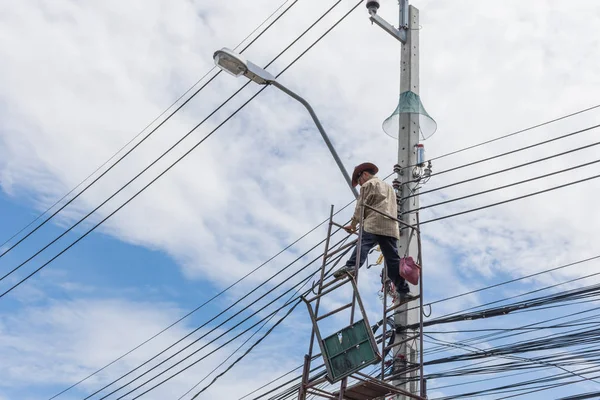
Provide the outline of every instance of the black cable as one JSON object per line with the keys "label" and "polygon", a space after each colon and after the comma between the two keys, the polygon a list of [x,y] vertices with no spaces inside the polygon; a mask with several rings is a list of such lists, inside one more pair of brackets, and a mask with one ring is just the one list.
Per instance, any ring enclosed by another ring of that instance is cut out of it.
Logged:
{"label": "black cable", "polygon": [[274,324],[262,337],[249,348],[246,352],[233,363],[224,371],[213,379],[210,384],[209,384],[202,389],[195,395],[193,396],[191,400],[196,399],[201,394],[213,385],[217,380],[228,372],[239,362],[247,355],[278,326],[284,320],[289,316],[302,301],[300,298],[288,311],[285,315]]}
{"label": "black cable", "polygon": [[[289,302],[285,304],[269,314],[268,315],[234,337],[190,364],[137,396],[131,399],[135,399],[155,389],[205,359],[219,350],[230,344],[234,341],[257,326],[265,320],[276,313],[289,306]],[[161,372],[143,382],[116,399],[121,399],[131,394],[172,369],[179,364],[185,361],[222,337],[223,335],[212,340]],[[102,400],[123,389],[164,363],[182,351],[179,351],[172,356],[146,371],[137,377],[104,396],[99,399]],[[269,306],[273,304],[287,294],[297,286],[304,283],[312,277],[312,273],[309,277],[293,287],[242,321],[242,323],[247,321],[252,317],[258,314],[258,312],[265,310]],[[237,326],[225,332],[227,333],[231,332],[237,328]],[[318,272],[320,268],[314,272]]]}
{"label": "black cable", "polygon": [[[90,374],[86,377],[55,395],[48,400],[52,400],[73,388],[117,362],[168,330],[180,322],[187,318],[201,309],[205,306],[221,296],[235,286],[260,269],[286,251],[327,222],[330,219],[327,219],[322,222],[307,232],[299,238],[263,263],[209,299],[191,311],[151,337],[101,368]],[[294,263],[296,260],[291,263]]]}
{"label": "black cable", "polygon": [[[177,376],[212,354],[237,339],[238,338],[234,338],[194,362],[181,370],[175,373],[149,389],[132,399],[136,399],[151,391]],[[151,378],[117,399],[121,399],[135,391],[163,374],[189,358],[209,345],[217,339],[215,339],[208,343],[176,363],[170,367]],[[303,286],[319,272],[322,268],[319,268],[302,281],[254,313],[244,320],[242,323],[266,308],[301,284]],[[175,355],[182,352],[185,348],[175,354],[129,382],[100,399],[101,400],[122,389],[170,359]],[[332,270],[339,262],[351,249],[350,247],[343,252],[327,262],[326,265],[334,264],[326,273],[328,277]],[[242,335],[270,316],[268,316],[257,323],[239,335]],[[302,269],[303,270],[323,256],[323,253]],[[342,243],[347,239],[343,239],[332,247],[336,247],[341,243]],[[308,293],[313,289],[308,289],[303,295]],[[282,283],[269,291],[272,291],[285,282]],[[224,333],[227,333],[232,331],[236,328],[233,328]],[[292,277],[296,275],[301,271],[297,271]],[[225,322],[215,328],[215,329],[219,327]],[[285,303],[289,305],[289,301]],[[196,342],[202,338],[200,338],[195,341]],[[281,308],[276,311],[277,313]],[[203,336],[206,336],[209,332]],[[274,315],[273,313],[269,315]]]}
{"label": "black cable", "polygon": [[[431,175],[432,177],[435,176],[467,167],[475,165],[480,163],[485,162],[529,149],[553,142],[559,140],[567,138],[600,127],[600,124],[580,130],[574,132],[536,143],[503,153],[489,157],[469,163],[445,170],[441,171]],[[595,108],[600,107],[600,105],[593,107]],[[436,158],[434,158],[430,160],[435,160]],[[452,154],[451,152],[446,155]],[[441,156],[437,158],[445,157]],[[498,138],[497,140],[502,139]]]}
{"label": "black cable", "polygon": [[[487,377],[482,379],[478,379],[469,381],[462,381],[459,383],[451,384],[440,386],[428,386],[429,391],[437,390],[460,386],[465,386],[477,383],[488,382],[493,380],[504,379],[514,376],[521,376],[527,374],[538,373],[540,370],[534,370],[530,371],[521,371],[507,375],[492,377]],[[498,375],[502,374],[502,372],[495,373]],[[549,369],[552,367],[548,367],[544,369]],[[509,370],[505,372],[510,372]]]}
{"label": "black cable", "polygon": [[[561,333],[560,334],[552,333],[544,336],[509,344],[498,346],[500,347],[490,348],[480,354],[474,356],[470,355],[453,356],[427,361],[427,365],[443,364],[449,362],[466,361],[476,359],[486,358],[489,356],[501,356],[509,354],[555,349],[563,347],[572,347],[590,343],[596,343],[598,333],[597,329],[578,329]],[[461,345],[466,344],[464,340]],[[497,337],[495,340],[501,339]]]}
{"label": "black cable", "polygon": [[[437,157],[431,158],[426,161],[432,161],[449,156],[487,144],[521,133],[546,125],[589,111],[593,110],[600,107],[600,103],[592,107],[554,119],[550,121],[506,135],[467,147],[447,153]],[[560,136],[534,145],[523,147],[522,149],[492,157],[491,159],[514,153],[544,144],[565,138],[585,131],[584,129],[583,131],[577,132],[567,136]],[[473,165],[472,163],[461,167],[454,168],[436,173],[435,175],[438,175],[442,173],[449,172],[467,166]],[[488,159],[477,161],[473,164],[477,164],[484,161],[488,161]],[[415,167],[418,165],[414,165],[410,167]]]}
{"label": "black cable", "polygon": [[[595,109],[600,108],[600,104],[591,107],[568,114],[524,129],[492,139],[473,145],[443,154],[439,156],[431,158],[425,161],[425,163],[447,157],[453,155],[497,141],[522,133],[547,125],[581,114]],[[403,169],[407,169],[417,167],[421,164],[415,164],[404,167]]]}
{"label": "black cable", "polygon": [[[303,365],[299,365],[299,366],[274,379],[265,384],[252,392],[249,393],[238,399],[238,400],[242,400],[246,398],[260,390],[265,388],[283,378],[298,370],[303,368]],[[292,382],[297,379],[296,377]]]}
{"label": "black cable", "polygon": [[[569,374],[582,378],[587,379],[587,378],[579,374],[575,371],[571,371],[559,365],[551,363],[536,360],[532,358],[518,357],[508,354],[501,355],[497,356],[493,354],[490,355],[493,357],[509,358],[514,358],[521,361],[525,361],[529,363],[535,363],[546,366],[557,368]],[[489,349],[483,350],[474,346],[466,344],[460,343],[452,343],[424,334],[426,336],[432,339],[445,345],[454,347],[455,346],[459,347],[476,354],[481,353],[488,354],[492,353]],[[600,384],[600,382],[591,379],[589,380],[595,383]],[[465,347],[470,347],[476,350],[465,349]]]}
{"label": "black cable", "polygon": [[[5,245],[49,212],[53,208],[61,202],[82,185],[105,166],[150,127],[173,107],[195,87],[211,73],[216,69],[216,66],[210,69],[207,73],[198,80],[159,115],[148,124],[137,134],[124,145],[106,161],[98,167],[90,174],[72,189],[49,207],[42,213],[1,244],[0,243],[0,248]],[[286,0],[236,46],[233,51],[235,51],[271,18],[291,0]],[[259,37],[263,35],[266,30],[270,28],[270,26],[257,36],[249,46],[256,41]],[[285,14],[287,11],[286,9],[281,15]],[[246,51],[247,47],[246,48],[240,52]],[[4,254],[0,254],[1,258]],[[199,93],[197,92],[192,97]]]}
{"label": "black cable", "polygon": [[513,198],[479,207],[443,216],[435,218],[421,222],[421,225],[433,222],[435,222],[462,215],[501,205],[531,197],[567,187],[600,178],[600,174],[582,179],[546,189]]}
{"label": "black cable", "polygon": [[[238,351],[252,339],[258,332],[264,328],[276,314],[273,314],[270,318],[266,320],[262,326],[255,332],[245,341],[228,357],[216,367],[199,382],[193,387],[178,399],[180,400],[188,394],[198,386],[215,371],[222,366]],[[302,289],[305,286],[303,285],[286,301],[289,302],[295,298]],[[342,258],[349,250],[348,248],[343,254],[337,257],[338,260]],[[231,365],[225,372],[226,372],[241,359],[239,359]],[[340,242],[340,245],[344,243],[344,242],[348,237]],[[248,351],[240,358],[242,358],[250,352]],[[208,386],[212,385],[218,377],[217,378]],[[221,377],[224,373],[218,376]],[[203,391],[208,388],[204,388]],[[304,284],[308,283],[308,281]]]}
{"label": "black cable", "polygon": [[[506,339],[512,336],[517,336],[523,334],[523,332],[518,332],[516,333],[499,336],[499,333],[486,335],[462,341],[465,344],[469,342],[484,343],[488,343],[495,340]],[[524,326],[526,327],[535,326],[547,322],[549,322],[574,316],[575,315],[581,315],[595,310],[600,307],[597,307],[590,310],[583,311],[572,313],[568,315],[534,323]],[[585,332],[585,329],[576,329],[572,330],[561,333],[564,334],[569,334],[571,335],[583,332]],[[591,317],[582,318],[570,321],[571,322],[589,321]],[[555,334],[548,334],[550,335],[543,336],[542,339],[552,339]],[[528,341],[523,341],[512,344],[515,345],[525,343]],[[431,353],[436,352],[435,350],[430,350],[426,353]],[[595,317],[596,319],[599,315],[597,313]],[[490,338],[495,337],[494,340]]]}
{"label": "black cable", "polygon": [[[441,299],[425,304],[430,306],[436,304],[452,300],[469,295],[495,288],[526,279],[552,272],[577,265],[587,262],[595,260],[600,259],[600,255],[599,255],[559,266],[541,271],[518,278],[516,278],[502,282],[466,292],[456,295]],[[417,307],[408,308],[408,310],[419,308]]]}
{"label": "black cable", "polygon": [[[195,333],[231,309],[268,282],[292,266],[293,264],[307,255],[320,245],[326,241],[322,239],[322,241],[290,263],[282,269],[248,293],[239,299],[224,310],[195,329],[174,343],[135,368],[111,382],[84,399],[85,400],[97,394],[122,379],[146,365]],[[216,329],[220,327],[227,322],[234,318],[246,309],[245,307],[221,323],[210,331],[204,334],[199,338],[194,341],[168,358],[164,360],[154,368],[163,363],[168,361],[175,356],[188,348],[211,333]],[[289,279],[306,269],[314,262],[322,256],[322,254],[288,278]],[[268,292],[252,302],[254,303],[261,299],[278,287],[282,285],[285,280],[273,288]],[[150,372],[152,369],[146,372]]]}
{"label": "black cable", "polygon": [[590,392],[574,395],[569,396],[567,397],[563,397],[557,400],[582,400],[589,399],[600,398],[600,391],[595,391],[597,392]]}
{"label": "black cable", "polygon": [[[540,392],[543,391],[555,388],[560,387],[566,386],[575,383],[579,383],[587,380],[589,379],[581,379],[576,381],[560,383],[548,385],[546,387],[538,388],[538,389],[526,392],[516,395],[507,396],[496,399],[497,400],[504,400],[510,398],[519,397],[523,395]],[[591,378],[600,378],[600,375],[596,375]]]}
{"label": "black cable", "polygon": [[[432,326],[438,324],[493,317],[507,314],[513,312],[552,304],[557,302],[575,300],[592,296],[596,296],[600,295],[600,285],[590,285],[590,286],[563,292],[526,300],[503,306],[467,313],[435,319],[424,322],[423,326]],[[415,324],[408,326],[414,329]]]}
{"label": "black cable", "polygon": [[[560,376],[562,377],[546,378],[546,377],[528,381],[501,386],[491,389],[482,390],[474,392],[460,394],[436,398],[431,400],[448,400],[462,398],[467,398],[476,396],[507,393],[522,392],[522,393],[495,399],[498,400],[522,396],[523,395],[542,391],[575,383],[581,382],[586,380],[578,380],[569,382],[557,383],[553,383],[557,380],[564,380],[566,376]],[[533,390],[526,392],[524,391],[531,389],[524,387],[540,383],[544,383],[547,382],[551,382],[549,384],[538,386]],[[591,377],[597,379],[600,375]]]}
{"label": "black cable", "polygon": [[[474,344],[482,343],[481,340],[489,342],[502,339],[505,339],[522,334],[522,332],[509,334],[503,335],[497,333],[484,335],[468,339],[463,341],[463,343],[476,343]],[[536,326],[540,324],[545,323],[556,321],[570,317],[586,314],[593,311],[600,309],[600,307],[594,307],[594,308],[565,315],[548,319],[518,327],[523,328]],[[588,316],[580,319],[572,320],[569,322],[578,322],[590,319],[592,317]],[[578,332],[583,330],[573,330],[568,333]],[[600,314],[595,314],[593,317],[595,318],[600,317]],[[432,353],[436,351],[430,350],[426,353]]]}
{"label": "black cable", "polygon": [[[600,145],[600,142],[596,142],[594,143],[552,155],[538,159],[524,163],[507,168],[488,173],[471,178],[460,181],[450,184],[438,187],[425,191],[421,191],[418,195],[423,195],[427,194],[452,187],[477,180],[485,178],[516,169],[531,165],[569,154],[586,149],[599,145]],[[411,198],[417,196],[416,194],[411,194],[405,198]]]}
{"label": "black cable", "polygon": [[[179,371],[171,375],[155,385],[130,400],[136,399],[148,393],[182,373],[206,358],[220,349],[238,339],[239,338],[233,338],[218,348],[201,357]],[[139,389],[189,358],[213,342],[209,342],[186,357],[175,364],[139,385],[116,399],[119,400]],[[310,275],[310,276],[299,283],[254,313],[249,317],[247,319],[258,313],[294,289],[300,284],[310,280],[317,273],[321,270],[321,266]],[[116,390],[119,390],[127,386],[132,382],[138,379],[150,371],[148,371]],[[263,319],[244,331],[240,335],[244,334],[264,320]],[[104,399],[108,396],[116,392],[115,390],[113,392],[101,398],[100,400]],[[303,295],[310,293],[312,289],[308,289]],[[275,311],[276,313],[286,307],[281,307]],[[288,302],[283,306],[289,306]],[[311,264],[317,260],[316,258]],[[271,315],[272,313],[265,318],[265,319]]]}
{"label": "black cable", "polygon": [[[176,355],[179,354],[239,314],[247,308],[246,306],[244,309],[232,316],[187,346],[134,379],[102,398],[103,399],[127,386],[131,383],[145,375],[171,359]],[[245,322],[280,299],[295,288],[309,280],[320,270],[320,268],[306,278],[276,298],[266,305],[243,320],[239,325]],[[156,376],[148,380],[133,390],[136,390],[189,358],[217,340],[218,339],[214,339],[167,369]],[[149,390],[152,390],[186,370],[193,365],[201,361],[218,350],[237,339],[232,339],[224,345],[204,356],[200,359],[196,361],[191,365],[179,371],[154,387]],[[300,270],[295,273],[286,280],[274,287],[270,291],[254,301],[255,303],[285,283],[291,278],[297,275],[322,257],[322,253]],[[345,252],[328,261],[326,265],[333,263],[333,269],[349,249]],[[141,365],[99,390],[100,391],[116,382],[143,366]],[[225,332],[224,334],[231,332],[238,327],[234,327]],[[243,334],[257,325],[257,323],[242,333]],[[268,316],[259,321],[259,323],[265,320]]]}
{"label": "black cable", "polygon": [[[596,273],[590,274],[580,277],[565,281],[555,284],[547,286],[523,293],[515,295],[501,299],[471,307],[452,313],[446,314],[441,317],[446,317],[462,313],[479,308],[499,303],[516,298],[524,296],[546,290],[554,288],[558,286],[575,282],[593,277],[600,275],[600,271]],[[576,265],[596,259],[600,256],[599,256],[561,266],[556,268],[561,269],[566,267]],[[539,275],[545,273],[551,272],[555,269],[537,273],[535,273]],[[518,278],[519,280],[528,278]]]}
{"label": "black cable", "polygon": [[[111,213],[56,255],[48,261],[11,287],[0,295],[0,299],[38,272],[76,244],[126,205],[144,191],[206,140],[222,126],[232,118],[263,91],[265,90],[267,86],[262,88],[238,108],[228,117],[191,148],[180,157],[166,169],[137,192],[133,196]],[[313,43],[275,77],[278,77],[289,69],[293,65],[342,21],[350,14],[347,13],[337,22]],[[78,222],[25,262],[27,262],[53,243],[59,239],[99,208],[102,204]],[[237,92],[229,98],[229,100],[251,82],[249,81]],[[9,275],[25,264],[23,263],[11,271],[5,277]],[[342,1],[338,0],[326,13],[327,13]],[[327,14],[323,14],[309,29],[310,29]],[[191,134],[202,122],[187,133]],[[356,5],[350,12],[357,7]],[[116,194],[110,197],[109,199],[115,196]]]}
{"label": "black cable", "polygon": [[419,208],[411,211],[412,212],[417,212],[426,209],[435,207],[470,198],[519,185],[537,180],[546,178],[592,165],[600,162],[600,159],[599,159],[560,170],[519,181],[513,183],[500,186],[459,197],[428,205]]}
{"label": "black cable", "polygon": [[595,325],[599,325],[600,322],[585,322],[587,323],[569,324],[560,324],[552,326],[547,326],[531,328],[524,327],[510,328],[496,328],[474,329],[455,330],[441,331],[428,331],[424,333],[428,335],[439,334],[441,335],[453,333],[464,333],[487,332],[512,332],[522,330],[527,332],[531,331],[535,331],[549,329],[555,329],[559,328],[580,326]]}
{"label": "black cable", "polygon": [[[35,228],[9,248],[0,254],[0,258],[5,255],[25,240],[48,222],[85,192],[93,185],[110,171],[139,146],[144,142],[185,106],[201,91],[215,79],[222,71],[218,72],[177,108],[159,124],[145,136],[135,145],[106,170],[83,189]],[[205,119],[156,160],[146,168],[139,174],[93,211],[95,211],[126,187],[134,180],[157,162],[188,136],[203,123],[207,120]],[[257,37],[241,50],[241,54],[245,51],[269,29],[300,0],[295,0],[290,6],[264,29]],[[213,115],[231,99],[231,96],[228,100],[211,113],[208,118]],[[14,271],[13,271],[1,278],[0,281]],[[81,221],[74,225],[71,229],[79,224]],[[84,219],[91,214],[90,212]],[[234,95],[240,92],[238,90]],[[68,229],[65,234],[70,231]]]}

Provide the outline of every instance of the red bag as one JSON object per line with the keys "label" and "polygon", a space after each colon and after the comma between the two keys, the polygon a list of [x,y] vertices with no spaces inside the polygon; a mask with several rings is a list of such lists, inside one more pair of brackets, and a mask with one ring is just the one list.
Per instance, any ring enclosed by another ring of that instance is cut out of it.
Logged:
{"label": "red bag", "polygon": [[414,262],[413,258],[409,256],[401,259],[400,264],[400,276],[410,283],[416,286],[419,282],[421,268],[418,264]]}

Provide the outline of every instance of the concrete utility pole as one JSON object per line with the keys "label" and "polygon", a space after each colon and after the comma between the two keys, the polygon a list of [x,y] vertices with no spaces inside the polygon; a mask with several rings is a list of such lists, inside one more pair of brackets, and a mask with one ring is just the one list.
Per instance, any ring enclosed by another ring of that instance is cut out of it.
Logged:
{"label": "concrete utility pole", "polygon": [[[402,220],[413,226],[418,225],[415,210],[419,208],[419,196],[407,198],[410,194],[417,194],[418,177],[413,174],[414,167],[417,163],[417,147],[420,131],[419,114],[412,114],[400,114],[398,138],[398,165],[402,168],[398,174],[397,178],[401,183],[400,189],[396,192],[399,202],[398,212],[402,214]],[[401,93],[411,91],[419,96],[419,10],[413,6],[409,6],[408,0],[400,0],[400,30],[406,31],[406,41],[402,43],[401,57],[400,88]],[[420,340],[413,340],[399,346],[395,349],[394,360],[396,370],[406,368],[414,370],[400,379],[404,380],[409,377],[415,377],[417,373],[412,367],[419,363]],[[404,327],[411,324],[418,324],[421,298],[401,306],[394,316],[396,327]],[[409,229],[403,229],[398,244],[399,256],[412,256],[414,260],[418,260],[418,246],[417,233]],[[418,381],[414,379],[411,383],[402,384],[400,388],[414,394],[418,394]],[[418,333],[414,331],[402,330],[401,334],[396,334],[395,341],[399,342]],[[418,286],[411,285],[411,294],[420,295]],[[398,396],[397,399],[408,400],[407,396]],[[393,381],[398,386],[401,381]]]}
{"label": "concrete utility pole", "polygon": [[[390,136],[398,136],[398,174],[395,184],[398,203],[398,213],[401,220],[411,226],[417,226],[417,216],[415,212],[419,207],[418,187],[421,176],[421,168],[417,168],[417,163],[425,160],[418,160],[418,145],[421,132],[420,125],[420,114],[426,114],[419,101],[419,9],[408,5],[408,0],[399,0],[399,25],[398,29],[377,14],[380,5],[378,0],[367,0],[367,7],[372,22],[380,27],[402,43],[400,75],[400,100],[412,101],[420,104],[399,104],[397,110],[398,132],[387,132]],[[417,367],[422,361],[420,350],[422,336],[413,330],[403,328],[414,323],[417,327],[420,321],[420,287],[411,285],[411,293],[418,298],[397,308],[394,316],[396,331],[394,344],[401,343],[394,347],[394,371],[409,370],[393,380],[394,385],[411,394],[422,396],[426,393],[419,393],[420,382],[414,379],[409,383],[401,383],[417,376]],[[419,246],[418,233],[411,229],[401,228],[401,235],[398,243],[399,257],[412,257],[415,261],[419,260]],[[398,394],[397,399],[408,400],[407,396]],[[421,337],[404,343],[408,337]]]}

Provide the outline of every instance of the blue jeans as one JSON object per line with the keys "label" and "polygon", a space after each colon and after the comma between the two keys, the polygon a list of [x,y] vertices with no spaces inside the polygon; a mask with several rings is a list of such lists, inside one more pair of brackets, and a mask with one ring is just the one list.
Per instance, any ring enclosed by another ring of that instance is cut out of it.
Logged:
{"label": "blue jeans", "polygon": [[[408,292],[409,289],[407,284],[403,278],[399,274],[400,259],[397,248],[397,239],[393,237],[379,235],[363,231],[360,252],[360,260],[359,269],[366,260],[369,251],[379,243],[387,269],[387,276],[395,285],[398,291],[403,292]],[[353,249],[352,254],[346,263],[346,267],[354,267],[356,264],[356,259],[358,246]]]}

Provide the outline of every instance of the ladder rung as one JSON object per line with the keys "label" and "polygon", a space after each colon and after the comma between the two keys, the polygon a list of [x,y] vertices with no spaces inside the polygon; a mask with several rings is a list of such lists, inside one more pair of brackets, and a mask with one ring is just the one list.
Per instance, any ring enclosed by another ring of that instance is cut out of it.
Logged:
{"label": "ladder rung", "polygon": [[327,294],[344,285],[350,281],[350,277],[346,277],[341,280],[337,279],[321,287],[321,290],[325,289],[334,284],[337,283],[337,284],[327,290],[323,291],[319,294],[314,297],[311,298],[306,300],[306,302],[310,303],[319,298]]}
{"label": "ladder rung", "polygon": [[316,320],[317,321],[321,320],[337,313],[343,310],[351,307],[353,303],[351,302],[328,313],[318,317]]}
{"label": "ladder rung", "polygon": [[400,306],[408,303],[415,300],[420,299],[421,295],[417,295],[407,300],[404,300],[395,305],[391,307],[386,310],[386,313],[388,313],[400,307]]}
{"label": "ladder rung", "polygon": [[355,245],[358,241],[358,238],[350,243],[347,244],[337,249],[330,252],[326,255],[326,258],[330,258],[335,255],[346,250],[351,247]]}

